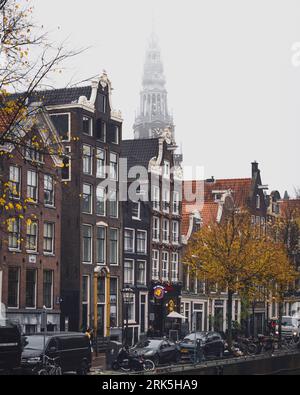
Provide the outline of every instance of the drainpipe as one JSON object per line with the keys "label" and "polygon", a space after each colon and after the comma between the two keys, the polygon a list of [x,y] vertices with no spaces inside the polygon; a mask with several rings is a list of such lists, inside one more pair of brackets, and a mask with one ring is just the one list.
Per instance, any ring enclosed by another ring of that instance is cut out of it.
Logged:
{"label": "drainpipe", "polygon": [[110,273],[107,269],[106,274],[106,293],[107,297],[106,302],[106,337],[109,337],[110,335]]}

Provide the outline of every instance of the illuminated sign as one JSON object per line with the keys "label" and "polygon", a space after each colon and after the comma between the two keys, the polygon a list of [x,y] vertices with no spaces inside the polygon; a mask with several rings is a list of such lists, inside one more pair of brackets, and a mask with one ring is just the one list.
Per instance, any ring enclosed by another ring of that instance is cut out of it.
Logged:
{"label": "illuminated sign", "polygon": [[154,286],[154,292],[153,290],[154,296],[155,298],[159,300],[163,299],[165,295],[165,291],[164,287],[160,286],[156,286],[155,288]]}

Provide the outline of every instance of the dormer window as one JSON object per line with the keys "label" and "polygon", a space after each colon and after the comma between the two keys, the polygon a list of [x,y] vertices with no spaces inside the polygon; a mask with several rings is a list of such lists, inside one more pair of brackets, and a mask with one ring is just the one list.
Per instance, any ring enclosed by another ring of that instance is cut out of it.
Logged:
{"label": "dormer window", "polygon": [[170,175],[170,162],[166,161],[164,162],[163,171],[163,176],[165,177],[169,177]]}
{"label": "dormer window", "polygon": [[98,108],[100,112],[105,113],[106,111],[106,96],[102,94],[99,94],[98,97]]}
{"label": "dormer window", "polygon": [[277,203],[272,203],[272,212],[276,214],[279,214],[279,207]]}
{"label": "dormer window", "polygon": [[256,198],[256,209],[260,209],[261,207],[261,200],[259,195],[257,195]]}
{"label": "dormer window", "polygon": [[115,144],[119,144],[119,127],[116,125],[111,125],[111,142]]}
{"label": "dormer window", "polygon": [[221,193],[217,193],[216,195],[215,193],[215,200],[214,198],[215,202],[220,202],[222,198],[222,194]]}

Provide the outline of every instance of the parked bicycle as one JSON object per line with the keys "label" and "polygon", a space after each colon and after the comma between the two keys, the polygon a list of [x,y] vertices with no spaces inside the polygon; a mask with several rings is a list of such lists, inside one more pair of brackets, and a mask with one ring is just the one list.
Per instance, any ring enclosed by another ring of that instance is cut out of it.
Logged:
{"label": "parked bicycle", "polygon": [[[281,349],[286,350],[290,350],[298,348],[300,343],[299,338],[294,336],[282,336],[281,343]],[[277,348],[279,348],[279,340],[277,337]]]}
{"label": "parked bicycle", "polygon": [[137,372],[140,371],[151,371],[155,370],[155,365],[153,361],[149,359],[144,359],[143,356],[140,356],[133,353],[130,353],[128,349],[124,347],[120,350],[117,358],[115,362],[113,362],[112,367],[113,370],[121,370],[126,372],[133,371]]}
{"label": "parked bicycle", "polygon": [[273,336],[270,336],[258,335],[256,341],[255,339],[256,348],[257,348],[256,352],[257,354],[264,353],[269,353],[273,354],[275,350],[275,340]]}
{"label": "parked bicycle", "polygon": [[62,375],[62,370],[58,362],[59,358],[53,358],[53,359],[45,355],[44,358],[43,366],[42,367],[37,373],[39,375]]}
{"label": "parked bicycle", "polygon": [[235,349],[241,350],[239,351],[244,355],[255,355],[257,352],[257,346],[253,340],[248,338],[240,337],[233,343]]}

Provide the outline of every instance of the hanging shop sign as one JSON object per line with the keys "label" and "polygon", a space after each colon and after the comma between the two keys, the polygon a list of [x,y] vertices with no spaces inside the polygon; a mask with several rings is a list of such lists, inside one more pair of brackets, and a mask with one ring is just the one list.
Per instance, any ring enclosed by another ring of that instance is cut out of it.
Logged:
{"label": "hanging shop sign", "polygon": [[170,313],[174,311],[175,309],[175,304],[174,300],[171,299],[168,304],[168,312]]}
{"label": "hanging shop sign", "polygon": [[165,294],[165,288],[161,286],[155,286],[153,290],[154,297],[158,300],[162,300],[164,298]]}

